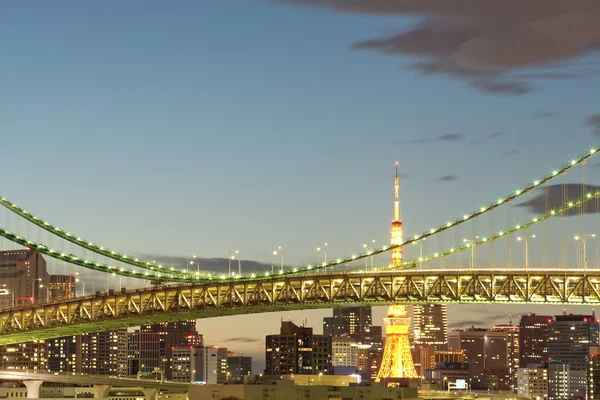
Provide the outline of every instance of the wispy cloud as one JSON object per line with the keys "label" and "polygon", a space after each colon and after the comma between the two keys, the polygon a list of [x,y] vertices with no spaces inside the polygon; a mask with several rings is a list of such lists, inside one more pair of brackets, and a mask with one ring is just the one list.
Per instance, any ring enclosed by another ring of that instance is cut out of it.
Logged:
{"label": "wispy cloud", "polygon": [[580,73],[565,69],[575,65],[572,61],[581,59],[597,51],[600,40],[600,1],[596,0],[502,0],[418,0],[271,0],[276,2],[327,8],[337,12],[390,16],[418,17],[420,21],[410,28],[400,32],[358,42],[353,45],[354,49],[377,51],[386,54],[415,57],[416,61],[409,64],[409,68],[428,74],[444,75],[468,81],[474,88],[489,93],[509,95],[522,95],[534,89],[529,82],[553,79],[572,79],[580,77]]}
{"label": "wispy cloud", "polygon": [[436,179],[436,181],[441,182],[450,182],[458,180],[458,177],[455,175],[446,175]]}
{"label": "wispy cloud", "polygon": [[[539,194],[535,197],[525,202],[515,205],[518,207],[523,207],[528,208],[530,212],[539,215],[548,213],[553,209],[555,210],[564,207],[565,201],[578,199],[583,197],[587,193],[592,193],[600,189],[598,186],[574,183],[562,184],[551,185],[538,189]],[[571,208],[559,216],[573,216],[582,214],[592,214],[600,212],[600,208],[597,201],[589,201],[579,206]]]}
{"label": "wispy cloud", "polygon": [[501,137],[505,136],[505,132],[495,132],[481,138],[473,140],[468,143],[471,145],[476,145],[483,144],[485,143]]}
{"label": "wispy cloud", "polygon": [[454,132],[452,133],[447,133],[435,136],[426,136],[421,138],[417,138],[404,140],[395,141],[391,144],[397,145],[408,144],[425,144],[435,142],[457,142],[463,140],[465,136],[463,132]]}
{"label": "wispy cloud", "polygon": [[543,111],[535,114],[535,117],[538,118],[543,119],[548,118],[552,118],[558,115],[558,112],[554,111]]}
{"label": "wispy cloud", "polygon": [[501,155],[502,158],[510,157],[515,155],[519,153],[519,150],[515,149],[509,149],[511,150],[504,151]]}
{"label": "wispy cloud", "polygon": [[600,114],[595,114],[590,116],[585,119],[585,124],[593,129],[592,134],[595,136],[600,137]]}
{"label": "wispy cloud", "polygon": [[[155,255],[141,254],[140,257],[147,260],[154,260],[158,264],[165,266],[180,268],[185,269],[187,267],[190,271],[194,271],[198,270],[217,273],[227,271],[228,269],[230,260],[227,258],[201,258],[161,255]],[[270,270],[271,266],[266,264],[251,260],[241,260],[244,271],[263,271]],[[237,269],[238,267],[237,261],[231,265]]]}
{"label": "wispy cloud", "polygon": [[468,328],[473,326],[477,328],[478,327],[489,327],[491,321],[497,322],[501,320],[508,320],[508,316],[505,314],[499,314],[493,315],[486,315],[480,319],[471,318],[460,320],[454,321],[449,324],[449,328]]}
{"label": "wispy cloud", "polygon": [[231,342],[250,343],[258,342],[261,341],[257,338],[249,337],[245,337],[241,336],[243,337],[234,337],[223,339],[222,342]]}

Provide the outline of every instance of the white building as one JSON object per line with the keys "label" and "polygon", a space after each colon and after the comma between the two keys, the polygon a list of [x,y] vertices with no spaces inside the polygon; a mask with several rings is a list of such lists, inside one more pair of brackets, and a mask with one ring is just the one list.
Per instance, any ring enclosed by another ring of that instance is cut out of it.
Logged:
{"label": "white building", "polygon": [[358,344],[351,339],[350,337],[346,336],[339,337],[334,337],[332,340],[332,367],[350,367],[357,368],[357,362]]}
{"label": "white building", "polygon": [[178,382],[203,383],[212,384],[216,384],[219,370],[219,360],[216,347],[194,346],[178,346],[173,349],[172,368],[172,380]]}
{"label": "white building", "polygon": [[519,368],[517,374],[517,391],[518,395],[538,400],[539,399],[548,399],[548,370],[539,366],[532,366],[528,368]]}

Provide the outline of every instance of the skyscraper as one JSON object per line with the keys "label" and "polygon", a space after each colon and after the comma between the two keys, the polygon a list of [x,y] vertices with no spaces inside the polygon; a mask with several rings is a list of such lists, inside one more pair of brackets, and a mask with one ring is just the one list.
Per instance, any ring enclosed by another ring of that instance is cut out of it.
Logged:
{"label": "skyscraper", "polygon": [[448,341],[446,305],[422,304],[412,306],[412,338],[414,347],[412,353],[417,371],[420,371],[420,352],[422,348],[431,347],[435,350],[446,350]]}
{"label": "skyscraper", "polygon": [[266,367],[264,372],[268,375],[313,374],[323,373],[324,374],[330,374],[332,370],[332,362],[331,358],[332,348],[332,337],[323,335],[313,334],[313,329],[309,327],[300,327],[289,321],[281,321],[280,335],[266,335],[265,350]]}
{"label": "skyscraper", "polygon": [[81,372],[81,361],[82,363],[81,345],[82,335],[72,335],[74,336],[69,336],[51,339],[47,339],[47,360],[48,370],[54,372]]}
{"label": "skyscraper", "polygon": [[82,356],[81,372],[85,374],[91,374],[112,375],[122,377],[128,376],[128,364],[127,357],[128,353],[127,334],[127,329],[119,329],[112,331],[105,331],[87,334],[82,336],[81,352]]}
{"label": "skyscraper", "polygon": [[538,365],[548,361],[548,343],[550,336],[550,326],[554,317],[542,315],[530,314],[522,316],[519,325],[519,368],[526,368],[530,365]]}
{"label": "skyscraper", "polygon": [[11,307],[13,300],[15,304],[23,304],[35,302],[46,299],[47,295],[44,291],[48,290],[49,276],[46,269],[46,262],[41,254],[28,249],[24,250],[16,250],[0,251],[0,281],[2,285],[0,288],[5,289],[8,293],[0,297],[0,307]]}
{"label": "skyscraper", "polygon": [[518,374],[520,353],[519,348],[519,326],[512,325],[512,323],[506,324],[496,325],[493,330],[499,332],[506,332],[507,336],[507,342],[508,350],[507,348],[508,361],[507,368],[508,366],[507,374],[508,374],[506,378],[510,380],[510,388],[514,393],[517,389],[518,385]]}
{"label": "skyscraper", "polygon": [[372,314],[372,310],[370,306],[364,306],[360,307],[334,307],[333,312],[333,336],[339,337],[347,334],[352,340],[358,343],[370,343],[371,339]]}

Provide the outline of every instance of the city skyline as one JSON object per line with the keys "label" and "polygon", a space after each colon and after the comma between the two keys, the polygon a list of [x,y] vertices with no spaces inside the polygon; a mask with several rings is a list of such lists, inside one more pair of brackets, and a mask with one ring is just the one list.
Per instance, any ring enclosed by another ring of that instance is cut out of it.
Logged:
{"label": "city skyline", "polygon": [[[564,80],[551,78],[543,63],[515,64],[509,72],[533,74],[534,91],[517,95],[479,90],[451,73],[447,76],[423,75],[402,67],[419,60],[408,52],[392,57],[348,47],[353,43],[390,31],[410,31],[421,19],[402,15],[336,14],[325,8],[295,7],[303,1],[247,1],[233,9],[224,5],[183,2],[173,9],[157,2],[120,4],[110,7],[63,1],[52,7],[32,7],[13,2],[6,3],[0,21],[0,44],[6,60],[1,77],[5,83],[0,105],[4,111],[2,141],[8,150],[3,161],[19,172],[4,169],[2,195],[68,229],[124,252],[159,257],[219,259],[223,269],[230,250],[239,249],[241,258],[270,266],[272,246],[283,246],[286,265],[316,262],[316,244],[328,241],[329,258],[358,252],[366,241],[389,244],[389,223],[392,218],[392,166],[397,159],[401,167],[400,199],[406,232],[421,232],[505,195],[599,144],[598,94],[591,88],[600,86],[594,55],[586,52],[559,60],[569,64],[564,73],[578,75]],[[262,335],[275,332],[280,318],[319,320],[330,310],[289,312],[201,320],[199,330],[211,344],[224,345],[237,336],[241,353],[259,357],[254,350]],[[480,320],[499,321],[523,306],[463,306],[448,306],[449,325]],[[226,334],[232,318],[249,326],[243,336]],[[526,306],[534,313],[555,315],[563,306]],[[0,224],[7,230],[15,229],[17,219],[4,209]],[[48,261],[53,274],[71,273],[71,267]],[[596,160],[587,167],[589,184],[595,184]],[[540,261],[540,245],[532,242],[532,263]],[[385,308],[374,308],[374,324],[383,319]],[[569,311],[583,314],[585,307],[568,307]],[[1,239],[2,250],[14,247]],[[378,42],[370,47],[385,53]],[[335,6],[334,1],[311,2]]]}

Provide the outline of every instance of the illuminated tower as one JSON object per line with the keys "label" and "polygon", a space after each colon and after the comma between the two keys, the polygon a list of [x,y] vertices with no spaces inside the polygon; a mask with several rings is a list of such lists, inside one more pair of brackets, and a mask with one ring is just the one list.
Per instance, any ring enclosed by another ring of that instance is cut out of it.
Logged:
{"label": "illuminated tower", "polygon": [[[386,340],[381,364],[376,381],[388,378],[414,378],[418,377],[415,368],[411,352],[408,334],[410,326],[410,318],[408,317],[405,305],[394,305],[389,307],[387,318],[384,319],[384,323],[386,332]],[[392,228],[391,245],[398,245],[402,243],[402,223],[400,214],[399,195],[398,163],[396,162],[394,214],[394,219],[392,222]],[[392,249],[392,265],[396,267],[402,265],[402,251],[400,247]]]}
{"label": "illuminated tower", "polygon": [[[391,245],[400,245],[403,240],[403,230],[401,217],[400,213],[399,194],[398,162],[396,162],[395,187],[394,210],[394,219],[391,226]],[[392,266],[397,267],[401,266],[403,257],[402,254],[402,247],[397,247],[392,250],[391,260]]]}

